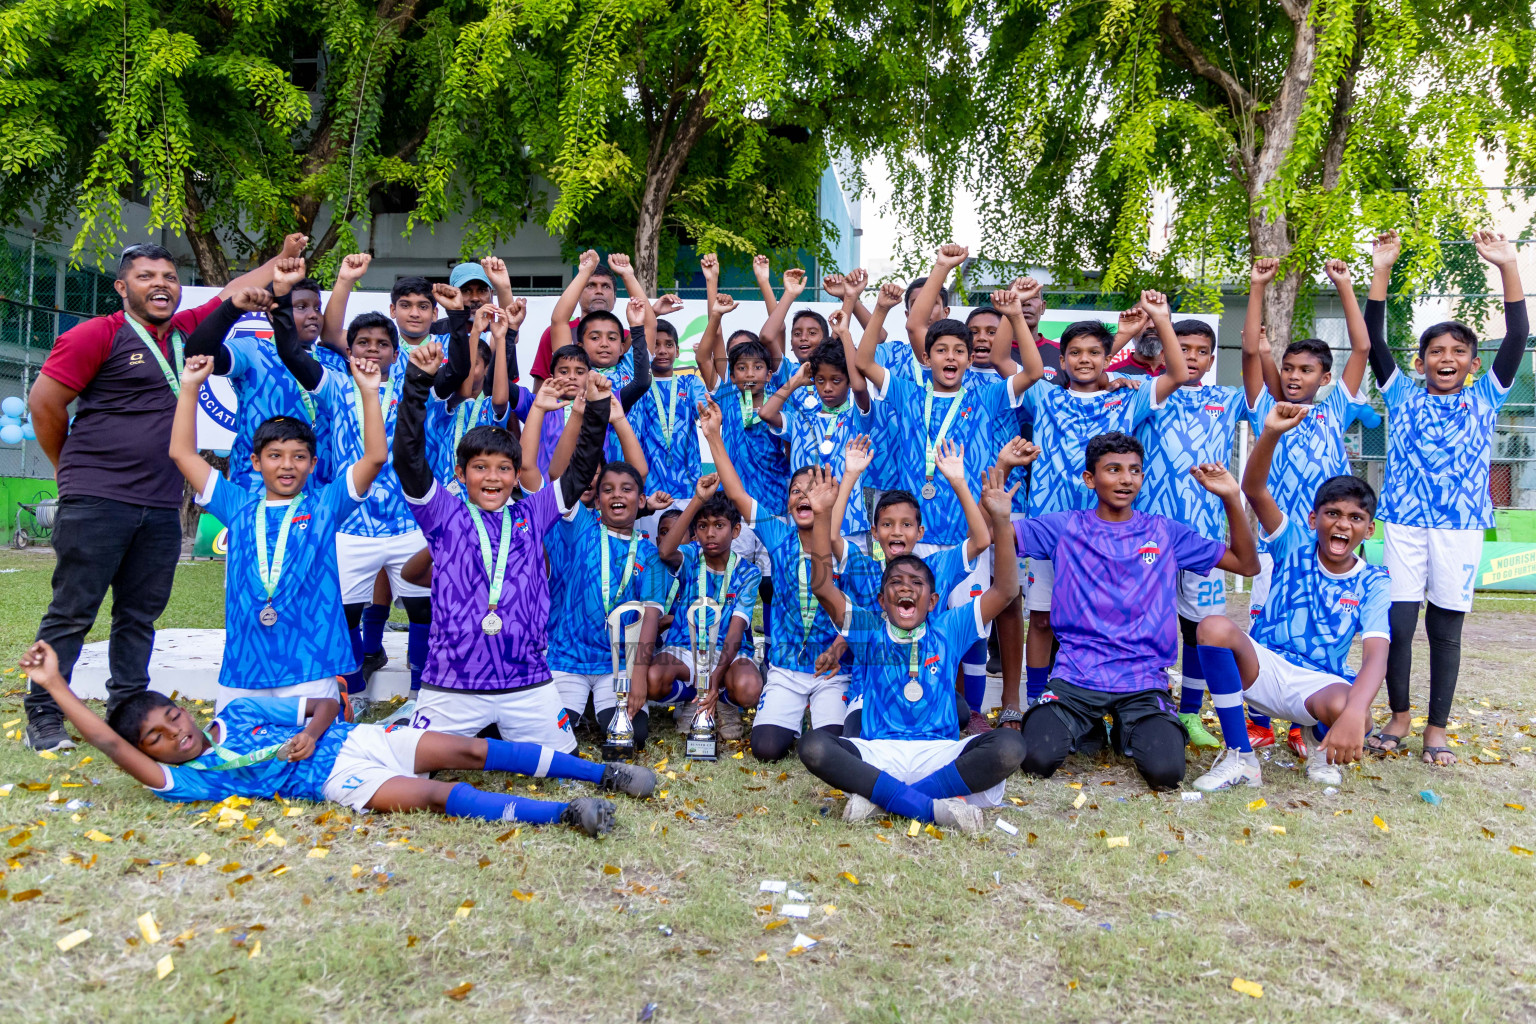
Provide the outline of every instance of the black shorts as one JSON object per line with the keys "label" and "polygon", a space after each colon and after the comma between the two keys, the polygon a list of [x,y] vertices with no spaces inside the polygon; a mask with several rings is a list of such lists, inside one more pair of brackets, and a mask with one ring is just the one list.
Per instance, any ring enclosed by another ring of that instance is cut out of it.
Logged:
{"label": "black shorts", "polygon": [[1102,724],[1105,714],[1114,719],[1113,744],[1122,756],[1131,756],[1131,735],[1139,723],[1155,719],[1169,720],[1188,739],[1187,731],[1176,713],[1176,706],[1168,690],[1148,689],[1125,693],[1108,692],[1081,687],[1058,678],[1051,680],[1048,688],[1027,715],[1051,713],[1057,715],[1071,734],[1074,752],[1087,734]]}

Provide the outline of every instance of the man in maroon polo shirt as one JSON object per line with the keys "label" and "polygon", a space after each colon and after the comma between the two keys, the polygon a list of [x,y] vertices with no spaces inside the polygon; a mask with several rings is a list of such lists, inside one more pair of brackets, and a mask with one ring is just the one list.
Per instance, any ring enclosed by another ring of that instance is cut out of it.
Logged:
{"label": "man in maroon polo shirt", "polygon": [[[616,298],[616,286],[613,274],[606,266],[600,263],[593,272],[578,300],[578,306],[581,316],[594,311],[612,311]],[[540,339],[531,372],[536,381],[541,382],[550,376],[551,338],[551,329],[546,327]],[[579,316],[570,322],[573,334],[580,320]]]}
{"label": "man in maroon polo shirt", "polygon": [[[177,400],[184,338],[232,292],[268,284],[272,276],[271,262],[231,282],[217,297],[196,308],[177,312],[182,288],[170,253],[156,244],[134,245],[123,252],[115,284],[125,309],[81,323],[59,337],[31,389],[28,400],[37,440],[55,467],[60,504],[52,537],[57,561],[52,580],[53,596],[36,635],[58,651],[61,670],[67,680],[109,586],[114,597],[109,648],[108,713],[125,698],[146,688],[156,620],[168,602],[181,549],[182,478],[169,457],[169,434]],[[32,685],[25,699],[28,745],[39,751],[73,748],[59,707],[45,691]],[[307,239],[293,234],[280,255],[301,250]],[[71,423],[68,408],[73,401],[76,413]]]}

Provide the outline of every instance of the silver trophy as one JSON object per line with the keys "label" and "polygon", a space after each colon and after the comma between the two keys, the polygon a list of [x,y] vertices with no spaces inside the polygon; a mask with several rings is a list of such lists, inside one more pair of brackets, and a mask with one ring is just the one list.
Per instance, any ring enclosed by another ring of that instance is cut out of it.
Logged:
{"label": "silver trophy", "polygon": [[[688,607],[687,612],[694,687],[701,693],[706,691],[709,677],[718,664],[719,652],[717,645],[719,619],[723,611],[722,603],[702,596]],[[712,761],[717,760],[718,748],[713,713],[700,706],[694,717],[686,742],[686,757],[697,760]],[[711,612],[715,619],[715,629],[710,626]]]}
{"label": "silver trophy", "polygon": [[[604,761],[628,760],[634,755],[636,748],[634,725],[627,708],[630,691],[630,683],[645,606],[638,602],[626,602],[615,607],[606,617],[610,636],[616,706],[606,732],[602,749]],[[627,626],[623,624],[624,617],[630,614],[634,616],[634,622]]]}

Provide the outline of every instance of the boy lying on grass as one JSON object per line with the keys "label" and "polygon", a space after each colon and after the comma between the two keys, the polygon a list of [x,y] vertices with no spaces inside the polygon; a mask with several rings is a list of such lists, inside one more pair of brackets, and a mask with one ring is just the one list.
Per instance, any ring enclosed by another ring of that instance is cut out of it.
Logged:
{"label": "boy lying on grass", "polygon": [[56,653],[48,643],[39,640],[22,656],[19,666],[36,685],[51,693],[82,737],[163,799],[175,801],[216,801],[232,796],[336,801],[356,810],[430,810],[456,817],[572,825],[593,836],[612,831],[614,804],[605,798],[583,797],[564,804],[478,790],[468,784],[431,780],[426,773],[442,770],[482,770],[514,772],[530,776],[586,779],[605,791],[621,791],[643,799],[654,789],[655,774],[643,766],[593,763],[537,744],[468,738],[429,731],[334,721],[338,701],[318,698],[239,698],[226,704],[205,733],[188,712],[162,694],[148,690],[123,701],[108,724],[72,693],[59,671]]}

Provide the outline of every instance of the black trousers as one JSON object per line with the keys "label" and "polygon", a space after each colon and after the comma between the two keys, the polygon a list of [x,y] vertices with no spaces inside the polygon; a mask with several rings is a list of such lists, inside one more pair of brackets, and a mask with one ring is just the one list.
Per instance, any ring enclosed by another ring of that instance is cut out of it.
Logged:
{"label": "black trousers", "polygon": [[[52,578],[53,597],[41,621],[36,637],[55,647],[64,679],[69,680],[82,646],[109,588],[113,596],[109,652],[108,708],[148,687],[155,621],[166,608],[183,544],[179,510],[149,507],[99,497],[73,496],[61,499],[52,536],[57,562]],[[55,701],[42,689],[31,685],[24,702],[29,721],[62,714]]]}

